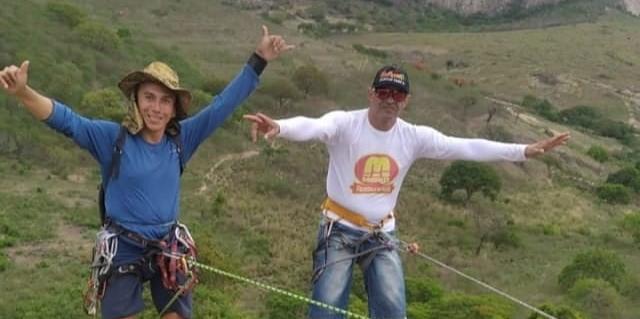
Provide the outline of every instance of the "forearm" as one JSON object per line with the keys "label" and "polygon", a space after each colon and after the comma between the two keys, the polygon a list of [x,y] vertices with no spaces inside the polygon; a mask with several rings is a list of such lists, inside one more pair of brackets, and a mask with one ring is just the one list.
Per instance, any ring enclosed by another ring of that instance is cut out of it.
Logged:
{"label": "forearm", "polygon": [[47,119],[51,115],[53,107],[52,100],[42,95],[30,87],[26,86],[23,91],[15,95],[25,107],[36,119],[41,121]]}
{"label": "forearm", "polygon": [[482,139],[466,139],[449,137],[448,142],[448,146],[443,154],[445,158],[452,159],[470,160],[479,161],[526,161],[525,152],[526,145],[518,144],[501,143]]}
{"label": "forearm", "polygon": [[276,121],[280,128],[280,132],[277,136],[285,139],[295,141],[299,141],[320,140],[324,141],[330,139],[332,130],[329,122],[323,121],[320,119],[316,119],[299,116],[295,117]]}

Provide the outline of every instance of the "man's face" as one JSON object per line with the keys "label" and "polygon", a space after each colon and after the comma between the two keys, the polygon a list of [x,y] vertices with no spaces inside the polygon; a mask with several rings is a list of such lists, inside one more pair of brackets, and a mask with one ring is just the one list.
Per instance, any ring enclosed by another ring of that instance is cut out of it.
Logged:
{"label": "man's face", "polygon": [[392,86],[383,86],[385,87],[370,88],[368,94],[370,110],[376,114],[374,115],[385,117],[398,117],[401,111],[405,109],[408,103],[409,98],[409,94]]}
{"label": "man's face", "polygon": [[144,129],[153,133],[164,132],[169,122],[176,114],[175,108],[176,100],[176,95],[170,90],[164,86],[153,82],[147,82],[140,85],[137,94],[137,101],[139,110],[145,125]]}

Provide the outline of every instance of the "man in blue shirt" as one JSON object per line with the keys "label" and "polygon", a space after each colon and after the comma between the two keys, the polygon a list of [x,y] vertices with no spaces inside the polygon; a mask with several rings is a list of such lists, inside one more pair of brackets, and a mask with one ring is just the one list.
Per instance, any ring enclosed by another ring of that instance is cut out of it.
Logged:
{"label": "man in blue shirt", "polygon": [[[179,214],[180,175],[184,162],[188,161],[199,146],[257,87],[260,75],[267,63],[291,48],[281,36],[273,35],[263,25],[263,33],[256,50],[234,80],[199,113],[191,117],[186,116],[191,99],[189,91],[180,87],[178,75],[165,63],[153,62],[144,69],[125,76],[118,85],[130,103],[129,113],[121,125],[110,121],[88,119],[77,114],[67,106],[42,95],[27,85],[29,61],[23,62],[20,67],[12,65],[0,70],[0,85],[7,94],[15,96],[36,119],[43,121],[53,129],[71,138],[99,162],[103,179],[105,216],[108,222],[97,237],[103,248],[96,252],[110,267],[93,269],[97,279],[100,274],[101,283],[93,288],[102,300],[102,318],[131,318],[143,310],[142,283],[149,279],[154,303],[165,319],[191,318],[192,294],[184,287],[186,278],[184,273],[178,273],[178,280],[171,281],[180,265],[171,260],[155,263],[164,256],[154,247],[155,254],[150,254],[150,243],[173,237],[188,246],[191,239],[186,228],[176,227]],[[119,151],[114,153],[114,145],[119,145]],[[97,299],[93,296],[93,312]],[[182,247],[187,251],[195,247]],[[154,271],[147,271],[149,264]],[[167,268],[174,272],[167,275]]]}

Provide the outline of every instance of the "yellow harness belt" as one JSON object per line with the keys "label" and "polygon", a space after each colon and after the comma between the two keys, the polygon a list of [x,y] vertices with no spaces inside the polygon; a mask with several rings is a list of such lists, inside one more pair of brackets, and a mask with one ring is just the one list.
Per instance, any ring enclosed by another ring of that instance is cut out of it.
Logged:
{"label": "yellow harness belt", "polygon": [[388,222],[394,218],[393,212],[390,212],[388,215],[381,219],[379,223],[372,223],[360,214],[352,211],[344,207],[338,203],[327,197],[323,202],[321,206],[322,210],[328,210],[339,216],[339,218],[361,227],[366,228],[373,230],[381,229]]}

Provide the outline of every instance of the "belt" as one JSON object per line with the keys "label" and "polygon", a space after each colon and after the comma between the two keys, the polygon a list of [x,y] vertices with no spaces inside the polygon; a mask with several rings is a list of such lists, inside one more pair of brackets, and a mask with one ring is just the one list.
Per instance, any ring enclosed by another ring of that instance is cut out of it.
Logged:
{"label": "belt", "polygon": [[328,210],[340,217],[340,219],[347,221],[355,225],[372,230],[377,230],[383,228],[383,226],[394,218],[393,212],[391,212],[383,218],[377,223],[372,223],[362,215],[358,213],[352,211],[344,207],[338,203],[327,197],[323,202],[321,206],[322,210]]}

